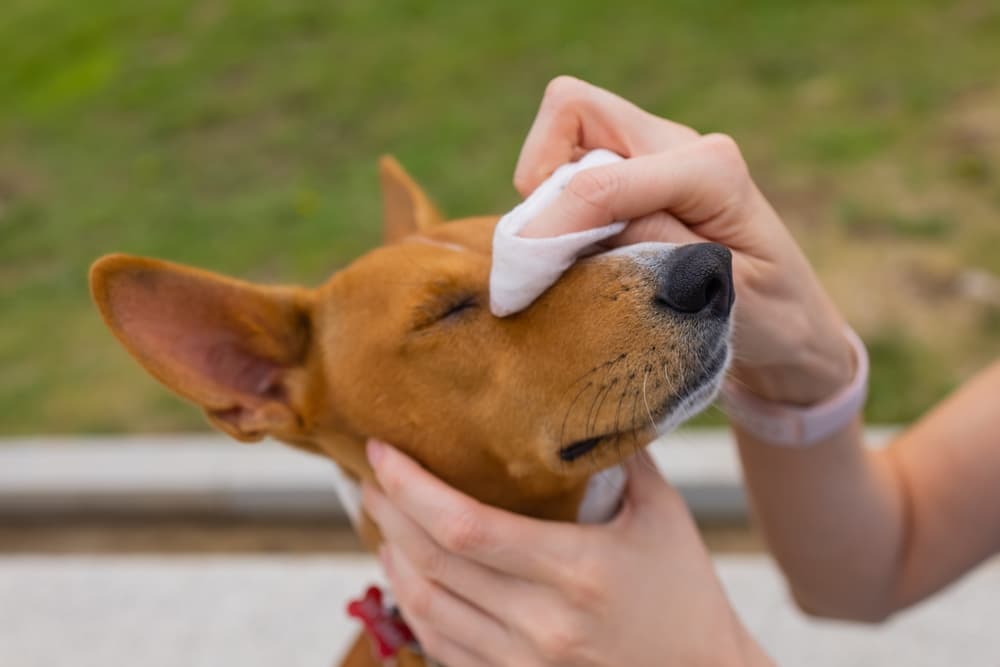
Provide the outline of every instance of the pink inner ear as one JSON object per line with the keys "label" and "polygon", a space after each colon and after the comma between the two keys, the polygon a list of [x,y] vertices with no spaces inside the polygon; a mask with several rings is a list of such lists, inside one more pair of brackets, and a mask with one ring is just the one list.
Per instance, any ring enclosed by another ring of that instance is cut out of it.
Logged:
{"label": "pink inner ear", "polygon": [[128,346],[148,368],[175,391],[213,407],[224,407],[239,396],[243,398],[260,397],[278,398],[281,391],[279,383],[281,366],[250,351],[254,336],[261,336],[261,329],[252,325],[248,316],[254,305],[248,297],[229,285],[207,285],[188,276],[143,270],[142,275],[116,282],[110,295],[115,317]]}
{"label": "pink inner ear", "polygon": [[201,363],[194,363],[195,368],[224,386],[244,394],[264,396],[270,396],[280,389],[278,382],[280,371],[278,366],[255,355],[241,348],[240,343],[229,341],[212,341],[209,336],[204,336],[205,340],[200,340],[201,336],[195,335],[191,346],[193,355],[202,354]]}

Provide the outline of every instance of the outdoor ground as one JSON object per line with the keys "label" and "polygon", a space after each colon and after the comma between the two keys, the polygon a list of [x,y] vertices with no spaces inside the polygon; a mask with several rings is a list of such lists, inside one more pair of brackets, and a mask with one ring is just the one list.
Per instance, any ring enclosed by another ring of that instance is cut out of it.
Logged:
{"label": "outdoor ground", "polygon": [[[369,582],[381,580],[374,558],[350,554],[337,555],[117,556],[64,555],[23,557],[0,554],[0,596],[11,604],[0,605],[0,637],[5,667],[40,667],[69,664],[80,667],[137,664],[146,667],[212,667],[216,665],[313,667],[331,665],[358,630],[344,612],[347,601],[358,596]],[[996,591],[1000,583],[1000,563],[984,564],[963,581],[930,601],[879,626],[868,626],[808,618],[793,607],[775,566],[763,556],[750,554],[715,555],[714,561],[725,591],[750,631],[779,665],[819,667],[882,666],[935,667],[946,665],[993,667],[1000,663],[1000,639],[996,632]]]}
{"label": "outdoor ground", "polygon": [[607,86],[651,110],[706,130],[729,132],[739,140],[758,179],[795,231],[838,302],[871,346],[875,366],[869,416],[879,422],[909,420],[978,366],[1000,355],[1000,78],[1000,4],[986,0],[842,3],[785,1],[757,2],[412,2],[120,1],[6,0],[0,35],[0,433],[150,431],[203,428],[201,418],[141,373],[99,322],[84,282],[89,262],[107,251],[128,251],[184,261],[255,280],[316,282],[377,242],[379,203],[374,166],[379,153],[395,152],[451,215],[501,212],[517,201],[510,180],[513,162],[547,80],[568,72]]}
{"label": "outdoor ground", "polygon": [[[361,553],[335,502],[328,461],[271,442],[240,448],[221,436],[16,438],[0,444],[0,664],[6,667],[141,665],[145,667],[238,665],[251,667],[330,665],[358,629],[345,614],[345,604],[381,577],[374,557]],[[653,458],[686,499],[698,520],[726,593],[745,624],[780,665],[822,667],[902,665],[924,667],[958,664],[979,667],[1000,665],[1000,636],[996,631],[996,594],[1000,586],[1000,561],[992,558],[946,591],[878,626],[810,618],[796,608],[776,567],[762,549],[760,538],[747,524],[736,453],[727,429],[676,432],[651,447]],[[867,440],[883,443],[892,433],[872,429]]]}

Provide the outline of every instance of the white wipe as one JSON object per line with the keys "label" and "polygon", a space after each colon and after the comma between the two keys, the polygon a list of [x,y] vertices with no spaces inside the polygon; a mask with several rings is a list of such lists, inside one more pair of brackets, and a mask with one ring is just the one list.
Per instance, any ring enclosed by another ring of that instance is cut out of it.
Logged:
{"label": "white wipe", "polygon": [[502,218],[495,227],[490,285],[490,305],[492,313],[499,318],[510,315],[526,308],[546,290],[581,256],[592,250],[595,244],[619,233],[625,228],[626,222],[621,221],[597,228],[546,238],[525,238],[517,235],[525,226],[555,200],[574,175],[586,169],[622,161],[622,157],[608,150],[598,149],[588,153],[579,161],[562,165],[525,200]]}

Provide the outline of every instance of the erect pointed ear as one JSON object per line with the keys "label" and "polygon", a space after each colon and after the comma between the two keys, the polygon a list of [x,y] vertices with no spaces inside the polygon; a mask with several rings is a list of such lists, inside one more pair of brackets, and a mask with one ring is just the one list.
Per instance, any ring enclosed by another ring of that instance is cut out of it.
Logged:
{"label": "erect pointed ear", "polygon": [[107,325],[142,366],[175,393],[200,405],[214,425],[239,440],[250,441],[269,435],[292,438],[303,433],[303,418],[296,400],[304,395],[305,363],[310,341],[310,292],[300,288],[262,287],[163,261],[122,255],[106,255],[91,267],[90,281],[93,297]]}
{"label": "erect pointed ear", "polygon": [[415,182],[394,157],[386,155],[380,158],[379,166],[383,203],[383,239],[386,244],[394,243],[404,237],[427,229],[442,222],[442,216],[420,186]]}

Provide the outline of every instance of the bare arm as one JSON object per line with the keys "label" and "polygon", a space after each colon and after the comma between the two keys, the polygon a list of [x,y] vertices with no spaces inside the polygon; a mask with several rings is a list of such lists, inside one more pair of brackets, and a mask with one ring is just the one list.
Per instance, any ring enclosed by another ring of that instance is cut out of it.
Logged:
{"label": "bare arm", "polygon": [[[543,236],[599,226],[616,219],[633,219],[618,243],[715,241],[733,249],[737,299],[732,378],[765,399],[811,405],[832,395],[849,381],[853,365],[841,318],[781,220],[755,186],[734,142],[724,137],[700,137],[690,129],[652,116],[604,90],[564,77],[551,83],[523,148],[514,183],[526,195],[556,166],[591,148],[609,148],[633,159],[578,175],[561,196],[522,233]],[[992,491],[1000,488],[1000,368],[998,364],[970,383],[882,451],[870,452],[863,446],[860,420],[828,441],[807,449],[791,450],[759,442],[736,429],[755,514],[801,605],[818,614],[877,620],[930,594],[1000,548],[1000,505]]]}
{"label": "bare arm", "polygon": [[786,573],[798,602],[809,612],[832,616],[878,620],[939,590],[1000,548],[1000,438],[1000,364],[994,364],[881,450],[866,450],[859,422],[819,446],[800,451],[763,444],[735,428],[754,510],[770,548]]}
{"label": "bare arm", "polygon": [[[427,650],[452,665],[771,664],[730,608],[689,515],[676,492],[637,460],[630,463],[628,494],[620,515],[604,526],[558,525],[510,515],[482,505],[448,488],[393,449],[371,443],[369,456],[385,494],[366,487],[365,507],[388,541],[382,556],[400,604]],[[578,174],[555,203],[522,232],[542,236],[602,225],[616,219],[634,220],[617,242],[713,240],[733,248],[738,297],[734,378],[764,398],[806,404],[824,400],[847,382],[853,370],[842,320],[783,224],[752,182],[734,141],[725,137],[700,137],[691,129],[653,117],[607,91],[564,77],[551,84],[519,160],[514,184],[526,195],[559,165],[592,148],[609,148],[633,159]],[[815,613],[876,620],[937,590],[1000,547],[1000,506],[990,494],[1000,483],[1000,363],[975,380],[884,450],[865,450],[860,420],[827,441],[809,449],[791,450],[756,441],[737,431],[752,501],[767,538],[802,605]]]}

